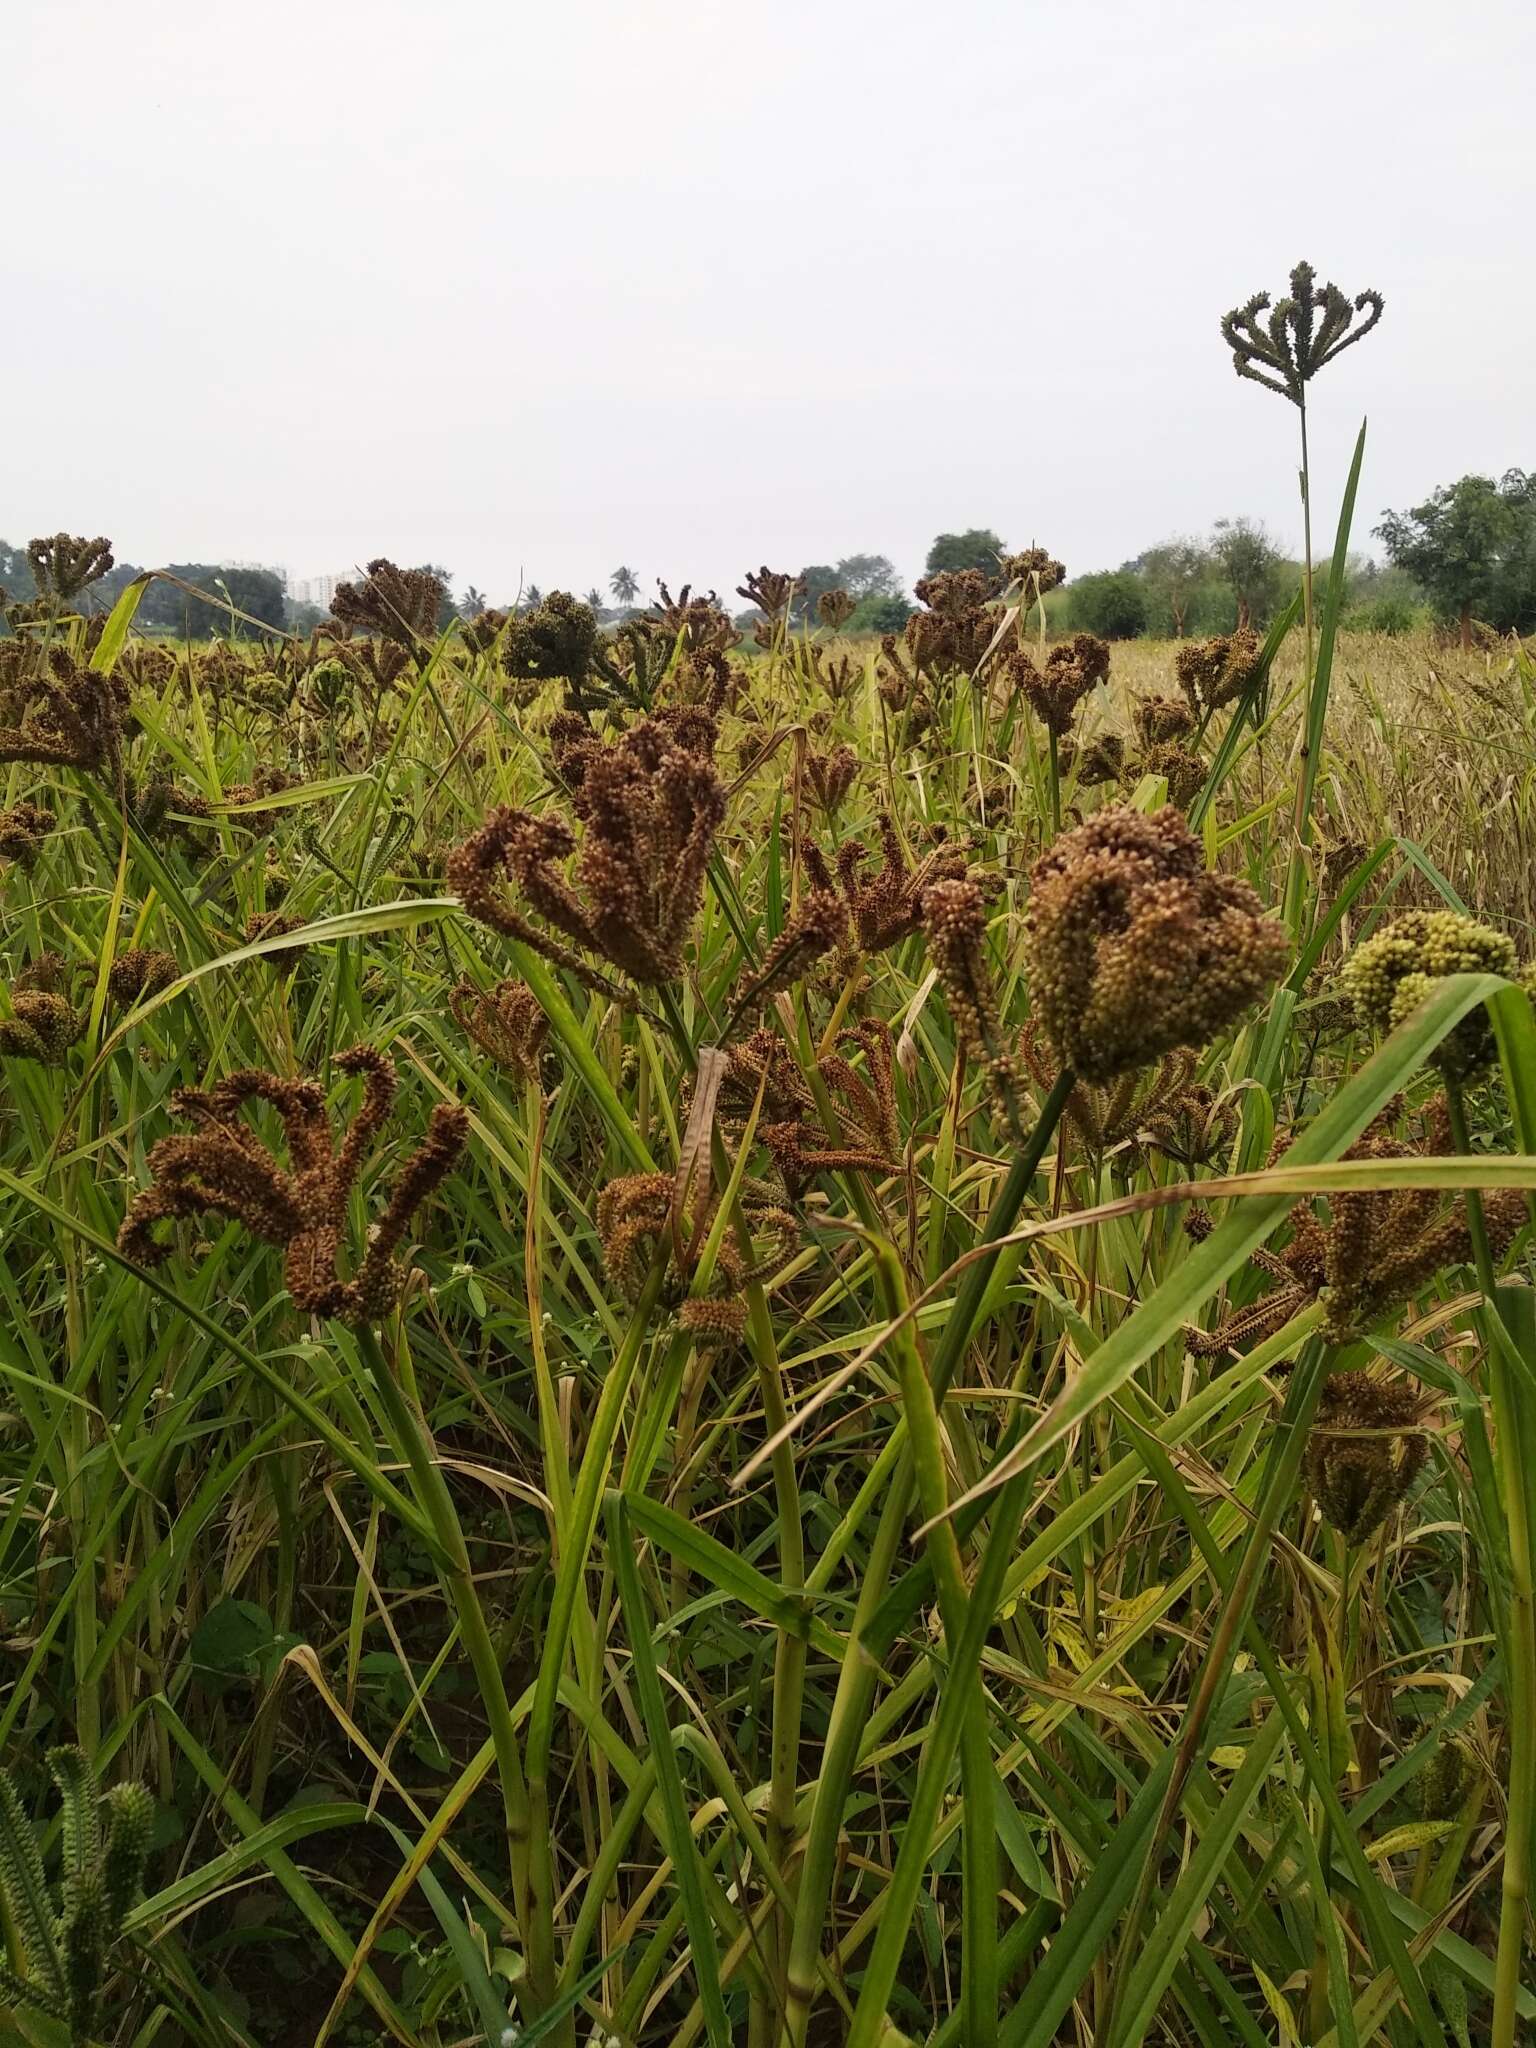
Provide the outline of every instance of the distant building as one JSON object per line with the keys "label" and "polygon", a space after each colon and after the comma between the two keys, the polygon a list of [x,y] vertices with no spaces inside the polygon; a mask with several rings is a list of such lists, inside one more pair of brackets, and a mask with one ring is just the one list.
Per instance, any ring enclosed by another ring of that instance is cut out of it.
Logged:
{"label": "distant building", "polygon": [[290,585],[290,596],[299,603],[314,605],[329,610],[336,589],[341,582],[348,580],[345,574],[328,574],[298,581]]}

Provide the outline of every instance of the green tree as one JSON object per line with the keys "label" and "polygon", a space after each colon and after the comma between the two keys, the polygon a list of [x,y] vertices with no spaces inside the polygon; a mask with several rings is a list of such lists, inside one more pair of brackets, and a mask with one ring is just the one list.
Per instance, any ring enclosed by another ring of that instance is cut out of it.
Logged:
{"label": "green tree", "polygon": [[473,584],[468,584],[458,606],[460,616],[466,619],[472,619],[489,608],[488,600],[484,592]]}
{"label": "green tree", "polygon": [[1176,536],[1145,551],[1131,567],[1138,572],[1144,584],[1150,607],[1166,615],[1175,637],[1184,637],[1191,606],[1202,581],[1209,573],[1210,559],[1206,549],[1198,542],[1184,536]]}
{"label": "green tree", "polygon": [[621,565],[612,574],[609,580],[609,588],[616,603],[623,608],[635,606],[640,594],[640,582],[635,572],[626,565]]}
{"label": "green tree", "polygon": [[1146,629],[1148,613],[1146,592],[1139,577],[1129,570],[1118,570],[1086,575],[1075,580],[1070,587],[1070,619],[1073,626],[1107,640],[1120,640],[1136,637]]}
{"label": "green tree", "polygon": [[870,592],[860,599],[843,630],[849,634],[881,634],[899,632],[915,608],[904,595]]}
{"label": "green tree", "polygon": [[[24,546],[14,546],[0,539],[0,587],[10,602],[29,602],[36,594],[35,579]],[[0,633],[5,631],[4,623],[0,620]]]}
{"label": "green tree", "polygon": [[904,588],[900,575],[889,558],[881,554],[865,553],[845,556],[836,565],[834,587],[842,588],[857,601],[867,598],[899,598],[903,596]]}
{"label": "green tree", "polygon": [[998,557],[1004,552],[1004,544],[993,530],[974,528],[961,533],[945,533],[936,537],[928,553],[925,566],[927,575],[953,570],[978,569],[994,574],[998,571]]}
{"label": "green tree", "polygon": [[1283,574],[1281,554],[1261,523],[1240,517],[1215,521],[1209,549],[1236,600],[1238,628],[1245,628],[1265,618],[1274,605]]}
{"label": "green tree", "polygon": [[1462,647],[1470,647],[1474,614],[1503,631],[1536,621],[1536,476],[1511,469],[1499,482],[1475,473],[1434,491],[1426,501],[1405,513],[1387,512],[1375,530],[1393,563],[1406,571],[1422,586],[1439,616],[1458,621]]}

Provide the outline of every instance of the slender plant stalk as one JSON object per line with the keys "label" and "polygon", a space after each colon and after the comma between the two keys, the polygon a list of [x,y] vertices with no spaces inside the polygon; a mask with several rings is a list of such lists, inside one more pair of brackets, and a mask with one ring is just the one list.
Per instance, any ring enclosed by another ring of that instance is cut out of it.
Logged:
{"label": "slender plant stalk", "polygon": [[[1529,1359],[1522,1359],[1502,1313],[1501,1297],[1479,1194],[1470,1189],[1465,1196],[1475,1267],[1484,1299],[1479,1314],[1484,1340],[1509,1567],[1506,1657],[1509,1757],[1500,1918],[1496,1956],[1491,2048],[1513,2048],[1518,2036],[1518,2003],[1530,1891],[1531,1834],[1536,1823],[1536,1588],[1527,1487],[1528,1460],[1536,1449],[1536,1420],[1530,1412]],[[1464,1154],[1472,1151],[1460,1088],[1449,1084],[1446,1090],[1454,1145]]]}
{"label": "slender plant stalk", "polygon": [[491,1732],[501,1786],[515,1908],[528,1953],[528,1978],[533,2018],[553,2000],[555,1986],[552,1919],[538,1880],[550,1862],[547,1836],[541,1849],[531,1841],[528,1786],[501,1665],[480,1601],[462,1528],[423,1419],[412,1409],[371,1327],[357,1331],[358,1349],[368,1369],[399,1450],[409,1466],[420,1506],[428,1516],[446,1562],[439,1566],[439,1574],[472,1663]]}

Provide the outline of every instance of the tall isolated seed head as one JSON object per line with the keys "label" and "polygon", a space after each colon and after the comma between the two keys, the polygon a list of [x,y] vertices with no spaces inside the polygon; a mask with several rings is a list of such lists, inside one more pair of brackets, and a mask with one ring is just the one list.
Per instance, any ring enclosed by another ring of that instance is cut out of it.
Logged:
{"label": "tall isolated seed head", "polygon": [[746,572],[743,584],[737,587],[737,594],[758,608],[769,621],[777,621],[786,613],[792,599],[800,588],[799,578],[783,572],[774,572],[764,565],[757,570]]}
{"label": "tall isolated seed head", "polygon": [[89,539],[60,532],[52,536],[35,538],[28,544],[27,557],[40,594],[66,603],[114,567],[111,542],[103,536]]}
{"label": "tall isolated seed head", "polygon": [[1047,550],[1037,547],[1001,557],[1001,573],[1008,583],[1023,582],[1032,585],[1042,596],[1060,586],[1066,578],[1065,566],[1050,556]]}
{"label": "tall isolated seed head", "polygon": [[[1514,976],[1518,959],[1511,939],[1457,912],[1441,910],[1410,912],[1392,921],[1354,950],[1338,972],[1339,989],[1361,1019],[1384,1031],[1403,1021],[1430,992],[1435,980],[1461,972]],[[1454,1027],[1429,1057],[1451,1081],[1466,1083],[1484,1074],[1497,1058],[1497,1046],[1486,1010],[1480,1005]]]}
{"label": "tall isolated seed head", "polygon": [[[1381,293],[1367,288],[1352,301],[1332,281],[1318,289],[1315,269],[1303,260],[1291,272],[1289,293],[1271,308],[1270,294],[1262,291],[1221,318],[1221,332],[1233,354],[1235,372],[1303,406],[1307,381],[1344,349],[1365,337],[1380,319],[1384,304]],[[1356,313],[1369,315],[1359,326],[1353,326]]]}
{"label": "tall isolated seed head", "polygon": [[424,569],[402,570],[385,557],[368,562],[366,576],[361,582],[342,582],[331,599],[333,615],[339,623],[416,651],[422,643],[436,639],[439,610],[447,588],[441,579]]}
{"label": "tall isolated seed head", "polygon": [[1172,806],[1150,816],[1114,805],[1065,835],[1035,864],[1027,927],[1027,951],[1036,1016],[1063,1065],[1099,1083],[1180,1047],[1201,1048],[1225,1029],[1278,978],[1287,957],[1287,936],[1246,882],[1204,871],[1202,846]]}

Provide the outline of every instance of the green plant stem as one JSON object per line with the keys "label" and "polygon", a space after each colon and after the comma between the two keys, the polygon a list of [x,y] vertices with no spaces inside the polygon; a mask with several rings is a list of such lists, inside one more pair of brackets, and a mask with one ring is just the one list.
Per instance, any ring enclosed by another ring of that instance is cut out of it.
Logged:
{"label": "green plant stem", "polygon": [[1299,403],[1301,450],[1300,484],[1303,510],[1304,538],[1303,588],[1307,675],[1312,677],[1314,657],[1314,605],[1313,554],[1310,509],[1310,480],[1307,414],[1304,385]]}
{"label": "green plant stem", "polygon": [[[1491,2048],[1515,2048],[1529,1894],[1532,1830],[1536,1820],[1536,1596],[1526,1482],[1527,1460],[1536,1445],[1520,1363],[1510,1357],[1514,1335],[1506,1326],[1479,1193],[1468,1189],[1465,1200],[1475,1268],[1484,1300],[1478,1315],[1483,1330],[1509,1565],[1506,1660],[1508,1704],[1509,1775]],[[1471,1151],[1463,1099],[1459,1087],[1448,1084],[1446,1092],[1453,1143],[1462,1154]]]}
{"label": "green plant stem", "polygon": [[1253,1521],[1238,1570],[1225,1595],[1221,1618],[1205,1656],[1199,1684],[1182,1721],[1177,1753],[1144,1860],[1134,1901],[1122,1930],[1112,1980],[1111,2006],[1102,2032],[1105,2044],[1116,2044],[1117,2001],[1138,1953],[1138,1943],[1154,1887],[1164,1839],[1176,1816],[1210,1718],[1226,1686],[1233,1657],[1254,1600],[1280,1514],[1293,1497],[1308,1430],[1324,1377],[1325,1347],[1319,1339],[1309,1339],[1292,1375],[1285,1408],[1278,1422]]}
{"label": "green plant stem", "polygon": [[501,1664],[478,1595],[463,1529],[424,1422],[410,1405],[372,1327],[365,1326],[356,1333],[359,1351],[370,1373],[397,1446],[409,1465],[419,1503],[430,1521],[445,1559],[438,1571],[473,1666],[494,1745],[501,1786],[514,1904],[528,1957],[528,1981],[533,2017],[553,2000],[555,1988],[552,1924],[545,1915],[538,1880],[550,1862],[548,1838],[536,1845],[531,1836],[528,1787]]}
{"label": "green plant stem", "polygon": [[[563,1668],[618,1429],[650,1323],[661,1296],[665,1272],[665,1258],[653,1263],[627,1331],[601,1388],[573,1494],[565,1544],[559,1558],[527,1728],[527,1814],[537,1863],[552,1860],[548,1776]],[[548,1961],[553,1983],[553,1890],[543,1885],[529,1906],[536,1929],[530,1948],[530,1971],[535,1946]],[[565,2016],[553,2037],[559,2048],[575,2041],[574,2018]]]}
{"label": "green plant stem", "polygon": [[[806,2040],[845,1804],[866,1733],[869,1709],[879,1675],[879,1647],[875,1624],[894,1568],[913,1491],[914,1462],[909,1438],[890,1476],[884,1504],[862,1572],[847,1651],[841,1664],[808,1826],[787,1973],[788,2007],[784,2038],[791,2048],[802,2048]],[[997,1189],[978,1244],[994,1247],[990,1256],[975,1260],[964,1272],[953,1310],[928,1371],[934,1399],[940,1405],[974,1334],[1000,1251],[998,1243],[1014,1226],[1076,1080],[1068,1071],[1053,1084],[1031,1136]]]}

